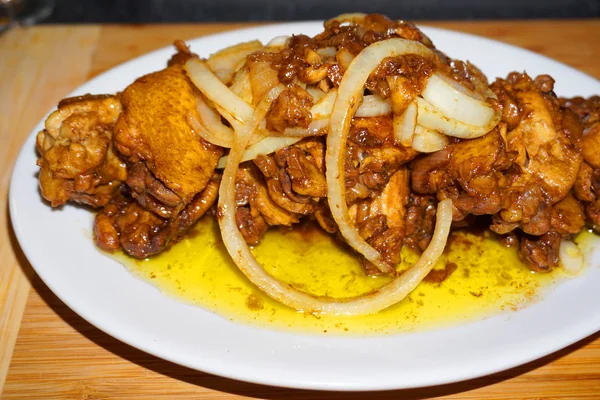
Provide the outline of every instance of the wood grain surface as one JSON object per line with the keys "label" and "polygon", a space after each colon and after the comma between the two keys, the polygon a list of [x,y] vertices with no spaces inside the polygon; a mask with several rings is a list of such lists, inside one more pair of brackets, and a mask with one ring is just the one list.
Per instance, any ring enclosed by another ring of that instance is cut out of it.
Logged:
{"label": "wood grain surface", "polygon": [[[149,355],[122,343],[91,326],[57,299],[35,274],[23,255],[15,239],[9,220],[7,195],[12,165],[24,140],[38,120],[69,92],[93,76],[141,54],[170,44],[176,39],[189,39],[199,36],[243,27],[249,24],[205,24],[200,25],[98,26],[49,26],[17,29],[0,36],[0,352],[0,391],[3,399],[235,399],[249,398],[270,399],[419,399],[430,398],[467,399],[600,399],[600,334],[596,334],[554,354],[517,368],[470,381],[415,390],[368,393],[331,393],[284,389],[239,382],[187,369]],[[482,35],[529,49],[566,63],[600,79],[600,40],[600,20],[583,21],[547,21],[455,22],[433,23],[429,25]]]}

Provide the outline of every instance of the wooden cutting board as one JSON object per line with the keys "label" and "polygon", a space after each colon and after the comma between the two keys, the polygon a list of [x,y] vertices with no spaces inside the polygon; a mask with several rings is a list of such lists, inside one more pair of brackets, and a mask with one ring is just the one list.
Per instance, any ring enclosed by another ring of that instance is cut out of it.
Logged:
{"label": "wooden cutting board", "polygon": [[[0,36],[0,359],[0,391],[3,399],[224,399],[258,398],[267,399],[416,399],[431,398],[470,399],[536,399],[575,398],[600,399],[600,334],[596,334],[554,354],[517,368],[470,381],[422,389],[359,394],[316,392],[276,388],[239,382],[194,371],[151,356],[122,343],[91,326],[56,298],[34,273],[17,244],[8,217],[7,193],[12,165],[24,140],[38,120],[64,96],[90,78],[122,62],[147,52],[170,44],[176,39],[189,39],[199,36],[249,26],[249,24],[204,24],[200,25],[72,26],[45,26],[13,30]],[[600,79],[600,20],[564,21],[447,22],[430,25],[477,34],[520,46],[562,61]]]}

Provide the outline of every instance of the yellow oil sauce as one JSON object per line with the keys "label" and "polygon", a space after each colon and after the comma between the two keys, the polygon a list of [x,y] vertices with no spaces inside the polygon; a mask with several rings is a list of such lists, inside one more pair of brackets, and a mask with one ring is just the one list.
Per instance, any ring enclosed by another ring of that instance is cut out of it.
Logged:
{"label": "yellow oil sauce", "polygon": [[[565,274],[558,269],[548,274],[535,274],[520,262],[515,249],[506,248],[491,236],[464,232],[453,232],[444,255],[435,268],[441,270],[451,266],[457,268],[441,283],[423,282],[403,301],[375,315],[360,317],[316,316],[299,313],[269,298],[250,283],[230,259],[221,240],[216,222],[211,218],[204,218],[196,225],[192,236],[173,246],[161,255],[145,260],[136,260],[117,253],[116,258],[135,274],[150,282],[166,294],[207,309],[233,321],[275,329],[290,329],[297,332],[354,335],[371,335],[439,328],[475,320],[502,312],[510,312],[520,309],[540,297],[545,287],[565,278]],[[389,282],[390,278],[383,276],[374,277],[366,276],[357,258],[329,235],[315,228],[304,228],[286,231],[271,229],[260,244],[253,249],[254,254],[270,274],[300,290],[320,296],[347,297],[369,292]],[[401,269],[406,269],[418,259],[418,255],[404,248]],[[577,239],[583,243],[595,235],[585,233]]]}

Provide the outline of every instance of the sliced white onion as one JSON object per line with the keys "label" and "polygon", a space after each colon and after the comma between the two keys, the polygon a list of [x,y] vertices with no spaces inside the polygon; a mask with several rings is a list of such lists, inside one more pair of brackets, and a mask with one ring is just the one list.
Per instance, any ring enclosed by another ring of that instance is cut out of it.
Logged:
{"label": "sliced white onion", "polygon": [[248,147],[249,147],[259,142],[265,138],[265,137],[270,136],[269,132],[266,128],[266,119],[264,119],[259,125],[251,137],[248,143]]}
{"label": "sliced white onion", "polygon": [[328,47],[324,48],[320,48],[315,51],[324,59],[330,57],[335,57],[336,55],[336,48],[334,47]]}
{"label": "sliced white onion", "polygon": [[[244,152],[240,162],[248,161],[256,158],[260,155],[266,155],[274,152],[282,148],[287,147],[303,139],[303,137],[298,137],[268,136],[247,148]],[[225,168],[229,156],[224,156],[219,159],[217,169]]]}
{"label": "sliced white onion", "polygon": [[577,245],[571,241],[562,239],[560,244],[559,253],[559,264],[563,269],[567,273],[571,275],[576,275],[582,271],[584,262],[583,254]]}
{"label": "sliced white onion", "polygon": [[323,119],[313,120],[306,129],[297,127],[291,128],[286,128],[282,135],[282,136],[295,137],[303,137],[316,136],[326,134],[329,125],[329,121],[328,117]]}
{"label": "sliced white onion", "polygon": [[319,102],[324,96],[325,98],[326,93],[320,89],[312,85],[311,85],[306,88],[306,91],[312,96],[313,100],[313,104],[315,104]]}
{"label": "sliced white onion", "polygon": [[500,120],[501,116],[499,112],[495,113],[493,117],[487,125],[479,126],[469,125],[452,118],[446,116],[426,100],[421,98],[417,98],[418,111],[418,123],[424,127],[441,132],[449,136],[467,139],[471,139],[480,137],[491,131],[497,124]]}
{"label": "sliced white onion", "polygon": [[206,63],[211,70],[223,83],[227,84],[230,82],[240,65],[244,63],[248,55],[262,49],[263,47],[262,43],[257,40],[253,40],[253,41],[241,43],[225,48],[210,56],[206,61]]}
{"label": "sliced white onion", "polygon": [[388,115],[391,113],[392,109],[390,102],[387,100],[382,98],[378,95],[368,95],[363,97],[363,101],[356,112],[355,117],[374,117],[384,115]]}
{"label": "sliced white onion", "polygon": [[403,146],[408,147],[412,145],[418,118],[419,111],[416,102],[412,101],[407,107],[403,114],[399,116],[394,115],[393,122],[395,140]]}
{"label": "sliced white onion", "polygon": [[[356,112],[355,117],[372,117],[384,115],[389,115],[391,112],[391,104],[386,100],[377,95],[368,95],[363,97],[362,102]],[[327,118],[331,115],[336,98],[338,93],[336,87],[328,92],[311,108],[311,112],[313,119],[320,119]]]}
{"label": "sliced white onion", "polygon": [[[200,117],[200,121],[195,121],[193,117],[190,121],[193,128],[206,140],[215,145],[228,148],[232,146],[233,140],[233,129],[223,124],[221,120],[221,115],[214,109],[208,105],[202,96],[199,96],[196,100],[197,111]],[[194,126],[199,122],[201,127]]]}
{"label": "sliced white onion", "polygon": [[313,119],[317,119],[328,118],[331,114],[335,100],[337,96],[337,89],[334,88],[327,92],[324,97],[323,97],[311,107],[311,113]]}
{"label": "sliced white onion", "polygon": [[429,79],[427,84],[421,95],[426,100],[438,109],[446,116],[467,124],[477,126],[487,126],[494,117],[496,112],[491,106],[482,99],[482,96],[469,91],[450,78],[446,77],[439,73],[434,73]]}
{"label": "sliced white onion", "polygon": [[331,116],[329,133],[327,139],[326,162],[326,175],[328,186],[328,201],[332,215],[347,243],[383,272],[389,273],[394,271],[383,259],[380,253],[366,242],[357,231],[349,217],[346,199],[344,166],[346,150],[346,144],[352,118],[360,105],[366,82],[369,76],[385,58],[399,56],[405,54],[415,54],[429,58],[435,57],[432,51],[419,42],[396,38],[392,38],[374,43],[361,51],[354,59],[343,77],[338,89],[338,93]]}
{"label": "sliced white onion", "polygon": [[422,153],[429,153],[438,151],[442,149],[447,146],[449,142],[446,136],[435,131],[423,127],[418,124],[415,129],[414,136],[412,143],[412,147],[413,149]]}
{"label": "sliced white onion", "polygon": [[229,87],[231,91],[247,103],[249,104],[253,104],[253,95],[248,68],[242,68],[237,72],[232,81]]}
{"label": "sliced white onion", "polygon": [[287,44],[290,38],[290,36],[284,35],[280,35],[282,36],[277,36],[273,38],[268,42],[267,47],[285,47]]}
{"label": "sliced white onion", "polygon": [[206,97],[233,116],[236,119],[243,123],[247,122],[252,116],[254,112],[254,108],[239,97],[220,81],[216,75],[209,69],[206,63],[196,58],[191,58],[185,63],[185,68],[191,80]]}
{"label": "sliced white onion", "polygon": [[347,50],[343,48],[341,48],[337,53],[335,56],[337,61],[339,65],[344,71],[347,69],[354,58],[354,54]]}
{"label": "sliced white onion", "polygon": [[209,143],[226,148],[231,147],[233,140],[233,136],[226,138],[216,135],[211,131],[205,128],[200,122],[194,114],[190,113],[187,118],[189,124],[193,131]]}

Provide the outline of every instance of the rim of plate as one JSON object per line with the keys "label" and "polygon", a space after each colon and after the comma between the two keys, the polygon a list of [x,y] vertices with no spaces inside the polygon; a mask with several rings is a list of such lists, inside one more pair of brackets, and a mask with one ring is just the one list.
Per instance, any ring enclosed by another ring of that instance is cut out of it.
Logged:
{"label": "rim of plate", "polygon": [[[38,275],[60,300],[88,322],[110,335],[134,347],[153,355],[193,369],[229,378],[260,384],[303,389],[354,391],[404,389],[445,384],[484,376],[529,362],[563,348],[600,330],[600,313],[587,309],[567,309],[578,304],[600,304],[600,291],[591,290],[600,280],[600,268],[587,268],[582,276],[560,284],[546,298],[515,313],[497,315],[483,320],[431,331],[371,337],[334,337],[270,330],[234,323],[201,308],[180,303],[159,293],[156,289],[132,276],[115,261],[87,247],[82,250],[89,259],[107,268],[106,273],[119,278],[104,289],[119,290],[125,288],[144,295],[144,300],[162,307],[154,310],[167,319],[172,311],[181,318],[174,327],[168,327],[142,312],[136,296],[128,297],[116,291],[110,294],[126,302],[122,312],[136,311],[139,322],[126,320],[109,301],[99,303],[93,281],[84,275],[67,279],[58,272],[75,271],[71,264],[77,262],[62,255],[69,267],[57,266],[59,249],[63,245],[58,237],[44,242],[42,233],[66,232],[82,243],[80,229],[91,230],[91,212],[71,207],[63,211],[76,226],[51,228],[30,219],[34,217],[53,219],[57,215],[38,197],[35,173],[35,134],[43,125],[44,117],[28,137],[20,152],[11,177],[9,200],[10,214],[16,236],[23,251]],[[447,44],[457,41],[472,52],[471,46],[487,47],[498,53],[509,53],[515,65],[526,59],[528,71],[535,75],[547,70],[557,79],[557,92],[569,95],[600,93],[600,82],[594,78],[549,58],[511,45],[464,33],[420,26],[443,52]],[[193,50],[205,56],[226,45],[257,38],[264,41],[278,35],[296,33],[314,34],[322,28],[322,22],[297,22],[262,26],[214,34],[187,41]],[[168,46],[123,63],[95,77],[69,95],[81,95],[98,86],[123,87],[139,76],[162,67],[173,51]],[[585,93],[571,93],[559,75],[567,75],[579,83]],[[490,77],[505,75],[509,71],[491,71],[495,66],[483,70]],[[186,329],[199,329],[195,341],[184,335]],[[522,337],[518,331],[525,326],[534,337]],[[492,342],[485,334],[499,332],[503,335]],[[600,265],[600,251],[589,259],[596,265]],[[457,56],[455,46],[449,55],[461,59],[474,58]],[[568,298],[573,292],[580,296],[574,300]],[[156,332],[145,332],[144,327],[153,328]],[[204,327],[211,327],[215,332],[205,332]],[[83,288],[72,287],[82,282]],[[43,231],[35,234],[34,227]]]}

